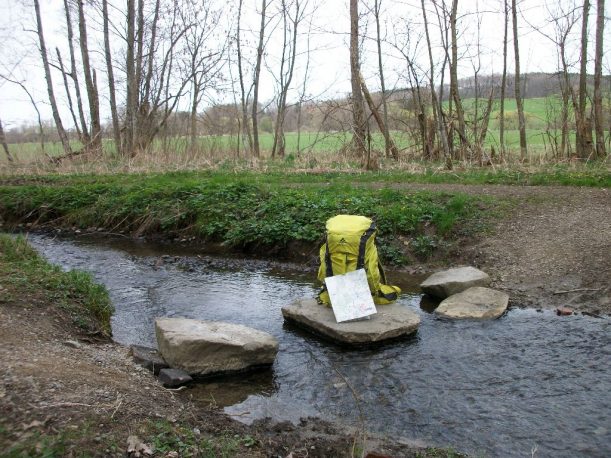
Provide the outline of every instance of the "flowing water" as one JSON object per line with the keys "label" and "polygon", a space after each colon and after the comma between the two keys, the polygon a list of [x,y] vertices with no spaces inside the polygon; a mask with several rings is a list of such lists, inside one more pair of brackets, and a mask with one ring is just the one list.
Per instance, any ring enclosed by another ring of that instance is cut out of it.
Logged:
{"label": "flowing water", "polygon": [[[242,421],[264,417],[297,422],[300,417],[317,416],[395,438],[404,438],[439,446],[451,446],[475,456],[515,457],[607,457],[611,456],[611,320],[583,316],[557,317],[554,313],[516,308],[497,320],[484,322],[438,320],[430,313],[431,307],[416,294],[403,294],[400,303],[420,314],[422,321],[416,338],[378,348],[363,350],[345,350],[283,323],[280,308],[294,299],[315,294],[314,273],[292,268],[279,269],[265,262],[215,261],[171,248],[133,242],[64,240],[32,235],[31,243],[51,261],[64,267],[87,270],[107,286],[116,309],[112,322],[114,339],[123,344],[155,345],[154,317],[169,316],[226,321],[250,326],[271,333],[280,341],[280,350],[272,370],[227,380],[212,380],[187,390],[197,400],[226,406],[226,411]],[[159,262],[160,255],[180,255],[180,262]],[[399,278],[399,284],[409,290],[409,278]]]}

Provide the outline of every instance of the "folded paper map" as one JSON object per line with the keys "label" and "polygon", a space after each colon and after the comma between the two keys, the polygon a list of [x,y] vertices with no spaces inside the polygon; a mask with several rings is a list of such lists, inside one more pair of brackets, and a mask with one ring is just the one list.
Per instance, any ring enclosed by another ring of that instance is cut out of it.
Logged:
{"label": "folded paper map", "polygon": [[325,281],[331,302],[332,307],[337,323],[341,322],[365,318],[377,312],[371,294],[368,284],[366,274],[364,269],[359,269],[348,273],[327,277]]}

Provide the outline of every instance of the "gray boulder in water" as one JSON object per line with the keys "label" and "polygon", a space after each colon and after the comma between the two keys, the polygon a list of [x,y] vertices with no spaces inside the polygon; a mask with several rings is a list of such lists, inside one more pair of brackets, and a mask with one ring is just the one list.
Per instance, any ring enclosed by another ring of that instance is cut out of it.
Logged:
{"label": "gray boulder in water", "polygon": [[420,286],[423,292],[440,299],[444,299],[448,297],[461,292],[471,287],[478,286],[489,286],[491,279],[488,274],[478,269],[468,266],[448,269],[443,271],[437,272],[428,277]]}
{"label": "gray boulder in water", "polygon": [[407,336],[416,332],[420,322],[420,318],[417,314],[406,307],[398,304],[381,305],[377,307],[377,313],[370,316],[370,319],[338,323],[331,308],[317,303],[316,299],[302,299],[282,308],[282,312],[284,319],[317,334],[327,337],[334,341],[347,345],[358,346],[380,342],[391,339]]}
{"label": "gray boulder in water", "polygon": [[278,348],[278,341],[272,336],[264,332],[241,325],[223,322],[205,321],[181,318],[158,318],[155,322],[156,334],[159,350],[166,362],[173,368],[181,369],[193,376],[202,376],[220,373],[239,372],[273,364]]}
{"label": "gray boulder in water", "polygon": [[460,319],[494,319],[500,317],[506,310],[508,305],[509,297],[506,293],[486,287],[472,287],[460,293],[451,296],[442,301],[435,311],[436,314],[447,318]]}

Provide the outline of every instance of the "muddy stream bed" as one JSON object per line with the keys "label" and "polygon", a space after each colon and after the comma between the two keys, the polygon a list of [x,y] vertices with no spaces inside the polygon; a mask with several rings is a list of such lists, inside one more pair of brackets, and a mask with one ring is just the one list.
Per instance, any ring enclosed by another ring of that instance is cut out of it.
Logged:
{"label": "muddy stream bed", "polygon": [[422,322],[416,338],[375,349],[345,350],[283,323],[280,308],[297,298],[316,294],[315,273],[299,266],[201,256],[186,248],[158,245],[122,240],[61,239],[31,234],[30,242],[54,264],[89,271],[109,289],[116,311],[112,321],[114,340],[125,345],[137,344],[155,346],[154,317],[167,316],[226,321],[250,326],[271,333],[281,342],[278,356],[272,370],[225,380],[213,380],[185,389],[181,395],[202,403],[216,403],[241,422],[266,417],[298,423],[301,417],[315,416],[396,439],[401,438],[428,445],[449,446],[475,456],[506,457],[542,457],[611,457],[611,320],[582,316],[557,317],[553,312],[514,308],[498,320],[486,322],[452,322],[436,319],[415,288],[418,279],[390,274],[391,279],[406,290],[399,303],[421,315]]}

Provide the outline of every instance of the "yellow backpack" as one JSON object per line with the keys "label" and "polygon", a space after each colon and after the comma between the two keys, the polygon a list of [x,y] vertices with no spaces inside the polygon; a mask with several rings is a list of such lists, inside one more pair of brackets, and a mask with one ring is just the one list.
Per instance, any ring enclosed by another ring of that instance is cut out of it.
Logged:
{"label": "yellow backpack", "polygon": [[387,285],[383,267],[379,261],[377,249],[375,242],[376,226],[372,219],[363,216],[349,215],[339,215],[329,219],[326,223],[326,240],[320,249],[320,265],[317,279],[323,283],[323,288],[318,297],[323,304],[330,305],[330,299],[324,283],[324,279],[331,276],[344,274],[361,268],[365,269],[370,290],[375,304],[388,304],[396,300],[401,291],[399,287]]}

